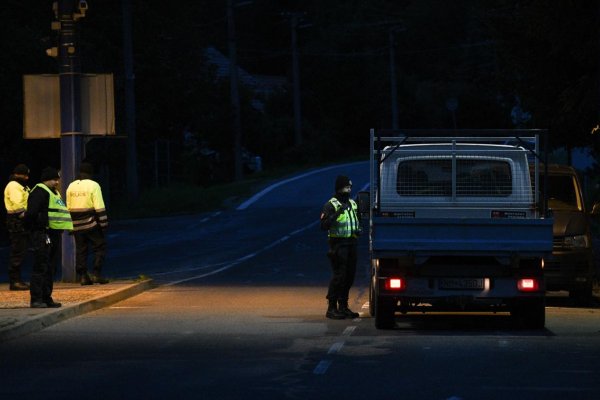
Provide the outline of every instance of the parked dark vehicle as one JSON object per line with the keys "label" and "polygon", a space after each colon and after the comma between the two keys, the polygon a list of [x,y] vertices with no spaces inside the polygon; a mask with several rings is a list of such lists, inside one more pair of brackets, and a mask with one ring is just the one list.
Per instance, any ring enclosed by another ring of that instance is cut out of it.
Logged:
{"label": "parked dark vehicle", "polygon": [[[584,200],[582,187],[576,171],[572,166],[548,164],[547,192],[548,204],[554,218],[553,231],[553,251],[551,257],[545,260],[544,269],[547,290],[554,291],[564,290],[569,292],[569,296],[580,304],[584,304],[590,301],[597,272],[595,266],[590,223],[591,223],[592,213],[587,212]],[[597,217],[596,212],[600,207],[594,207],[594,217]]]}

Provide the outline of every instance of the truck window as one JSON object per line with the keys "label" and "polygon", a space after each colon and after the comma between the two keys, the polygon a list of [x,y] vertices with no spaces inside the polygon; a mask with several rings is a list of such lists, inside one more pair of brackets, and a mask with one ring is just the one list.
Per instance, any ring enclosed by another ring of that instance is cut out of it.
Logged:
{"label": "truck window", "polygon": [[[505,197],[512,194],[512,176],[509,163],[503,161],[480,159],[458,159],[456,165],[456,197]],[[399,163],[397,177],[397,191],[400,196],[452,196],[452,159],[443,160],[437,159],[419,159],[417,160],[405,160]]]}

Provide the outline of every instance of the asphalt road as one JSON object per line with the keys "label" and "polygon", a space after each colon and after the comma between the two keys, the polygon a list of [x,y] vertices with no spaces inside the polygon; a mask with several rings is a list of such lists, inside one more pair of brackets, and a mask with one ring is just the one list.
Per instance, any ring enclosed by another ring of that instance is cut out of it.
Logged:
{"label": "asphalt road", "polygon": [[377,331],[366,310],[368,279],[367,243],[362,238],[357,283],[351,292],[350,307],[361,312],[361,319],[333,321],[324,318],[326,288],[329,276],[324,233],[320,232],[316,223],[321,206],[330,197],[335,176],[342,171],[353,178],[355,191],[367,182],[366,162],[304,176],[279,185],[242,209],[210,214],[130,222],[111,227],[110,256],[107,262],[107,275],[121,277],[147,274],[161,283],[160,287],[107,308],[50,327],[40,332],[0,344],[0,399],[136,398],[265,399],[597,399],[600,392],[600,308],[574,308],[560,292],[549,297],[546,329],[538,331],[515,330],[506,315],[413,315],[398,317],[395,330]]}

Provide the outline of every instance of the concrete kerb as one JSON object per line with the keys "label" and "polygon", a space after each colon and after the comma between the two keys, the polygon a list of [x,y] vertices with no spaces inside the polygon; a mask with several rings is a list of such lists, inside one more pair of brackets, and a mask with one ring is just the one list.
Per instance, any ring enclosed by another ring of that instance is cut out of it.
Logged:
{"label": "concrete kerb", "polygon": [[68,306],[55,309],[51,311],[31,317],[22,322],[0,330],[0,343],[36,332],[53,325],[71,318],[82,315],[86,313],[100,309],[141,293],[154,287],[153,280],[149,279],[143,281],[131,284],[126,287],[108,294],[103,294],[82,302]]}

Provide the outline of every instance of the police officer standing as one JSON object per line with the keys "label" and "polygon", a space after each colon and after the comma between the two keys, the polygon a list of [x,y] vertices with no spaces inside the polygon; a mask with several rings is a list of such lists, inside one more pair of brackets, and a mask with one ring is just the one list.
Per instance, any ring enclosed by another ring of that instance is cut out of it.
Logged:
{"label": "police officer standing", "polygon": [[[92,179],[93,167],[90,163],[81,163],[78,179],[72,182],[67,189],[66,195],[67,205],[73,221],[73,233],[75,238],[76,252],[76,268],[81,280],[81,285],[90,285],[94,283],[103,284],[108,283],[108,280],[102,277],[102,269],[106,252],[106,242],[104,233],[108,226],[108,220],[100,186]],[[93,273],[90,278],[87,268],[88,243],[94,253],[94,262]]]}
{"label": "police officer standing", "polygon": [[28,198],[27,209],[25,216],[25,223],[31,234],[32,245],[34,250],[34,261],[30,284],[31,308],[61,307],[61,303],[56,302],[52,299],[52,295],[57,253],[61,246],[61,234],[63,230],[72,230],[73,226],[69,213],[62,199],[58,190],[60,179],[58,171],[50,166],[42,171],[41,182],[32,189]]}
{"label": "police officer standing", "polygon": [[357,239],[360,232],[360,224],[358,216],[356,202],[350,198],[352,183],[348,177],[340,175],[335,180],[335,194],[323,207],[320,218],[321,230],[328,230],[328,241],[329,245],[328,256],[331,262],[332,276],[327,293],[328,307],[325,317],[333,319],[358,318],[359,314],[349,309],[348,305],[349,291],[354,282],[357,260]]}
{"label": "police officer standing", "polygon": [[23,221],[27,205],[27,201],[30,189],[27,185],[30,169],[24,164],[19,164],[15,167],[4,192],[4,202],[7,212],[6,226],[9,234],[10,246],[10,250],[8,271],[9,279],[9,290],[28,290],[30,286],[22,281],[21,267],[27,251],[28,235],[25,229]]}

